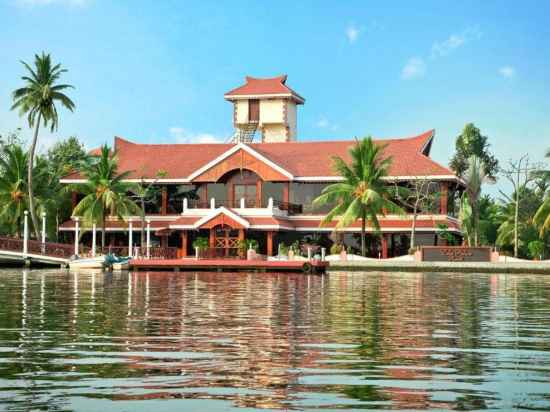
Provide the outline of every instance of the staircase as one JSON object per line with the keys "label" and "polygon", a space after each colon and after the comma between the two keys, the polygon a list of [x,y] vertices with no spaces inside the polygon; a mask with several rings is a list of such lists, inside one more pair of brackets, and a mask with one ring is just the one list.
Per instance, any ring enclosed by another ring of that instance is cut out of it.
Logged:
{"label": "staircase", "polygon": [[239,126],[236,130],[235,134],[232,137],[232,143],[243,143],[247,144],[253,142],[258,126],[258,122],[251,122]]}

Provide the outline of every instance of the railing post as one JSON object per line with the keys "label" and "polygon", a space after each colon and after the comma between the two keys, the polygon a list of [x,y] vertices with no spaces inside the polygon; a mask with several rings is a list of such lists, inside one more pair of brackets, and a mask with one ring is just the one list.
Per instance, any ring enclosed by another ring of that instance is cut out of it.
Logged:
{"label": "railing post", "polygon": [[150,224],[151,222],[149,218],[147,221],[146,240],[146,258],[149,259],[150,257]]}
{"label": "railing post", "polygon": [[188,206],[188,200],[187,198],[183,198],[183,205],[182,214],[186,212],[187,212]]}
{"label": "railing post", "polygon": [[240,200],[240,208],[243,209],[246,207],[245,204],[245,200],[246,199],[242,198]]}
{"label": "railing post", "polygon": [[26,209],[24,212],[24,233],[23,252],[23,257],[26,258],[28,253],[28,238],[29,234],[28,221],[28,212]]}
{"label": "railing post", "polygon": [[95,221],[92,225],[92,252],[91,250],[92,257],[95,257],[96,255],[96,225]]}
{"label": "railing post", "polygon": [[79,251],[79,217],[75,217],[75,231],[74,250],[74,255],[78,255]]}
{"label": "railing post", "polygon": [[210,201],[210,207],[211,209],[215,209],[215,198],[211,198]]}
{"label": "railing post", "polygon": [[133,257],[132,251],[133,243],[133,222],[132,218],[129,218],[129,226],[128,230],[129,230],[128,250],[128,254],[130,258]]}
{"label": "railing post", "polygon": [[42,234],[41,232],[42,237],[41,241],[43,249],[44,249],[45,244],[46,240],[46,212],[42,212]]}

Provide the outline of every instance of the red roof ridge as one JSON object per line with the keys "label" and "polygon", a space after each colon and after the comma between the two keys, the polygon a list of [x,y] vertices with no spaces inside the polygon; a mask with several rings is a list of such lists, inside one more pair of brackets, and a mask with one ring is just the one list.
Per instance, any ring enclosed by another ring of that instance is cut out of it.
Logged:
{"label": "red roof ridge", "polygon": [[286,85],[287,75],[283,74],[275,77],[265,78],[261,78],[249,76],[245,76],[245,84],[231,90],[223,95],[228,101],[235,97],[242,96],[280,95],[291,97],[299,104],[305,103],[305,99],[292,89]]}
{"label": "red roof ridge", "polygon": [[287,75],[288,74],[283,74],[278,76],[267,78],[255,77],[249,76],[245,76],[245,79],[247,83],[253,81],[278,81],[281,83],[286,85]]}
{"label": "red roof ridge", "polygon": [[[427,131],[418,135],[407,137],[393,138],[395,137],[385,138],[372,138],[376,142],[386,142],[407,141],[411,142],[417,140],[418,140],[419,145],[419,149],[427,143],[430,139],[434,137],[435,133],[435,129],[431,129]],[[248,144],[252,146],[259,145],[271,145],[269,146],[280,145],[300,144],[323,143],[353,143],[357,139],[361,139],[356,137],[352,139],[342,139],[320,140],[305,140],[285,142],[263,143],[259,142]]]}

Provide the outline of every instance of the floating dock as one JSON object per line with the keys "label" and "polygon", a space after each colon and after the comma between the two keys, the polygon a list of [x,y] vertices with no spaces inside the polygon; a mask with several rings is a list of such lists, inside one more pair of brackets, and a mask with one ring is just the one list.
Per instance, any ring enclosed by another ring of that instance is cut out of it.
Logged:
{"label": "floating dock", "polygon": [[276,261],[254,260],[226,259],[134,259],[129,261],[129,269],[136,271],[144,270],[153,271],[167,270],[178,271],[248,271],[271,272],[297,272],[317,274],[324,273],[328,266],[328,262],[316,261]]}

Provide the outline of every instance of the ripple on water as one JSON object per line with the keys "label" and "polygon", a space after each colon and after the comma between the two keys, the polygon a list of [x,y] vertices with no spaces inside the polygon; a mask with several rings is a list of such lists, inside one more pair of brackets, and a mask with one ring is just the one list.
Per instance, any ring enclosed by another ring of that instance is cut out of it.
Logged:
{"label": "ripple on water", "polygon": [[405,410],[478,409],[508,410],[515,409],[550,410],[550,277],[511,275],[372,274],[331,274],[323,277],[286,274],[175,273],[143,273],[112,275],[41,271],[0,270],[0,409],[15,410],[48,409],[94,411],[127,410],[137,411],[189,409],[214,411],[245,408],[268,409],[401,409]]}

